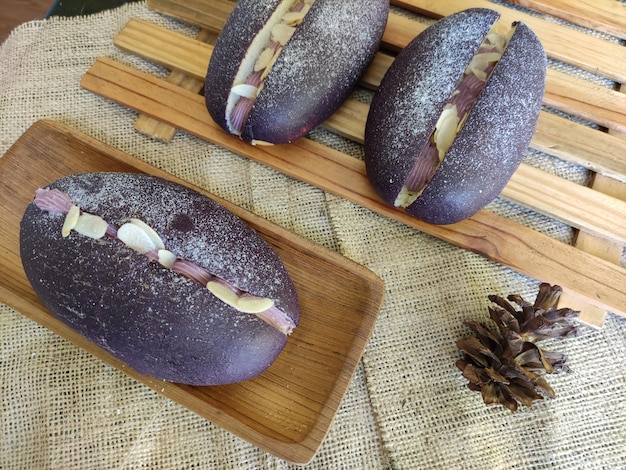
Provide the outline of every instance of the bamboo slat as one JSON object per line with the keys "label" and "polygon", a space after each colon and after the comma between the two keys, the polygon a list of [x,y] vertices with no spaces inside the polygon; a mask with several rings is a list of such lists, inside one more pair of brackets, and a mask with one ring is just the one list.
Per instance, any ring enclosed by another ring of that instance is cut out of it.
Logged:
{"label": "bamboo slat", "polygon": [[606,87],[596,86],[580,78],[548,68],[548,77],[543,102],[544,104],[574,116],[590,121],[617,132],[626,132],[626,94]]}
{"label": "bamboo slat", "polygon": [[[575,245],[577,248],[615,264],[619,264],[621,260],[624,250],[624,246],[618,243],[597,238],[588,233],[580,232],[576,238]],[[590,306],[583,300],[570,293],[564,293],[559,300],[559,306],[565,306],[581,312],[580,319],[588,324],[598,327],[602,327],[607,312],[596,306]],[[596,174],[591,186],[594,190],[599,191],[621,200],[626,201],[626,183],[597,174]],[[615,134],[615,138],[619,139],[623,142],[626,142],[626,134],[618,134],[611,130],[610,134]],[[621,91],[626,90],[626,85],[621,85]]]}
{"label": "bamboo slat", "polygon": [[[145,115],[139,115],[134,124],[134,128],[138,131],[149,136],[167,143],[171,142],[176,132],[176,128],[166,124],[161,121]],[[167,77],[168,81],[190,91],[198,93],[202,90],[204,84],[204,80],[187,74],[178,70],[172,70]],[[217,33],[202,29],[198,35],[197,40],[201,42],[214,41]]]}
{"label": "bamboo slat", "polygon": [[[624,246],[618,243],[601,239],[585,232],[579,232],[576,239],[575,246],[579,249],[605,260],[615,264],[619,264],[624,250]],[[603,325],[606,315],[606,311],[596,306],[591,306],[581,298],[569,292],[565,292],[559,300],[559,306],[581,311],[580,320],[592,326],[599,327]],[[597,174],[591,187],[596,191],[602,192],[616,198],[626,201],[626,184],[610,178],[605,177]]]}
{"label": "bamboo slat", "polygon": [[585,33],[512,8],[485,0],[391,0],[392,4],[435,18],[440,18],[471,7],[490,8],[501,13],[500,23],[509,25],[515,21],[522,21],[530,27],[540,39],[549,57],[608,78],[620,83],[626,82],[626,48],[617,43],[610,42],[602,38],[590,35]]}
{"label": "bamboo slat", "polygon": [[212,45],[181,34],[176,33],[142,19],[132,18],[114,38],[114,45],[124,51],[130,52],[151,62],[193,77],[203,81],[207,71],[207,66],[213,50]]}
{"label": "bamboo slat", "polygon": [[[626,160],[623,156],[626,152],[626,143],[617,137],[545,111],[541,111],[539,117],[538,124],[529,147],[578,165],[603,175],[626,183]],[[323,125],[330,130],[359,143],[363,143],[365,120],[369,109],[367,105],[354,99],[349,99]]]}
{"label": "bamboo slat", "polygon": [[[576,228],[584,230],[602,238],[611,239],[621,242],[626,242],[626,203],[532,167],[522,163],[502,192],[502,196]],[[325,125],[340,134],[352,138],[349,134],[356,126],[360,126],[359,133],[361,136],[367,113],[363,107],[353,108],[355,112],[344,117],[344,121],[350,121],[349,127],[341,128],[336,120]],[[347,104],[355,104],[354,100]]]}
{"label": "bamboo slat", "polygon": [[235,0],[220,0],[212,2],[208,2],[205,0],[147,0],[147,6],[153,10],[171,16],[175,11],[175,17],[188,23],[217,31],[221,30],[228,16],[232,11],[236,2]]}
{"label": "bamboo slat", "polygon": [[[623,130],[626,110],[622,93],[550,69],[548,73],[548,84],[544,102],[559,110],[597,123],[611,130],[610,135],[547,112],[542,112],[531,145],[535,149],[582,166],[597,173],[593,186],[594,191],[607,193],[619,200],[624,200],[623,194],[614,189],[622,187],[626,177],[625,143],[611,133]],[[591,71],[621,81],[619,70],[625,71],[623,49],[603,40],[588,41],[589,36],[571,33],[571,29],[540,18],[519,17],[537,32],[550,56]],[[179,0],[148,0],[149,7],[196,25],[221,28],[235,2],[228,0],[194,0],[190,2]],[[363,140],[363,117],[367,112],[367,106],[353,100],[349,101],[324,124],[331,130],[359,142]],[[399,51],[428,25],[423,23],[392,13],[383,38],[383,46],[392,51]],[[474,6],[504,9],[504,21],[512,21],[506,14],[513,14],[513,10],[490,2],[427,2],[410,0],[391,2],[434,18],[441,17],[442,9],[460,9]],[[582,230],[577,239],[578,248],[615,263],[619,263],[622,248],[620,243],[611,242]],[[363,78],[363,86],[375,89],[394,58],[380,51]],[[566,293],[562,299],[574,299],[582,308],[582,318],[590,324],[601,325],[604,319],[604,309],[591,306],[574,292]],[[583,11],[588,7],[584,1],[562,2],[558,0],[531,0],[539,12],[556,7],[569,13]],[[598,21],[610,24],[603,12],[613,7],[613,0],[600,0],[600,4],[593,7],[593,15],[579,20],[559,14],[554,15],[585,26],[596,26],[583,21]],[[150,58],[148,53],[145,58],[175,69],[176,64],[162,58]],[[623,29],[624,25],[619,19],[622,7],[617,14],[610,14]],[[609,68],[605,74],[604,65],[611,62],[619,71]],[[207,56],[201,59],[200,74],[208,60]],[[189,15],[189,9],[194,10],[193,15]],[[598,25],[597,30],[606,31]],[[202,7],[211,4],[209,9]]]}
{"label": "bamboo slat", "polygon": [[544,111],[540,113],[538,124],[530,146],[535,149],[569,162],[579,165],[604,176],[612,178],[626,183],[626,161],[624,157],[626,144],[614,135],[596,130],[589,127]]}
{"label": "bamboo slat", "polygon": [[[550,57],[622,83],[626,81],[626,49],[617,44],[572,29],[486,0],[391,0],[392,4],[435,18],[439,18],[470,7],[478,7],[494,9],[501,13],[501,23],[509,24],[515,21],[523,21],[538,35]],[[232,10],[234,3],[228,0],[194,0],[190,2],[186,0],[148,0],[147,5],[156,11],[181,19],[195,25],[208,28],[221,28]],[[383,41],[384,46],[396,51],[406,46],[426,25],[392,12],[389,18]]]}

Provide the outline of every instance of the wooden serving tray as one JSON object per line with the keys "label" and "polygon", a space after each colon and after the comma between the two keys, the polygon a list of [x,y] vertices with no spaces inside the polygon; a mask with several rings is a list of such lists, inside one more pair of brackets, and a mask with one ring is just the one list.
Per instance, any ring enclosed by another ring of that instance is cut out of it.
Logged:
{"label": "wooden serving tray", "polygon": [[[215,39],[235,3],[231,0],[147,0],[150,8],[203,28],[196,40],[137,19],[131,20],[113,40],[119,48],[172,70],[170,77],[161,79],[105,58],[98,59],[80,81],[84,88],[141,113],[136,128],[167,141],[178,128],[289,175],[463,248],[468,249],[538,280],[562,285],[567,305],[582,310],[581,319],[593,325],[601,325],[607,310],[626,316],[626,270],[618,265],[626,239],[626,143],[618,134],[626,129],[626,94],[550,69],[549,73],[544,103],[567,113],[596,122],[609,129],[607,133],[543,111],[531,146],[556,157],[581,165],[597,173],[593,187],[585,187],[523,164],[503,191],[502,196],[580,230],[579,241],[574,247],[485,211],[461,223],[448,226],[434,226],[426,224],[384,204],[372,190],[367,180],[363,162],[305,138],[286,146],[254,147],[226,134],[213,123],[199,93],[212,49],[210,42]],[[486,7],[500,11],[504,22],[522,19],[539,35],[550,57],[618,81],[626,81],[626,47],[484,0],[436,2],[422,0],[392,0],[392,4],[435,18],[469,7]],[[380,50],[363,79],[363,87],[375,88],[397,52],[425,28],[424,24],[391,12]],[[328,129],[357,142],[362,142],[367,105],[351,99],[323,125]],[[534,5],[560,4],[557,12],[566,17],[567,10],[582,11],[583,1],[563,2],[541,0]],[[596,22],[599,28],[614,32],[616,25],[610,18],[620,14],[618,10]],[[613,0],[599,0],[607,9]],[[145,125],[146,120],[155,124],[154,128]]]}
{"label": "wooden serving tray", "polygon": [[247,211],[200,189],[195,189],[218,201],[243,219],[271,244],[286,266],[295,284],[301,304],[301,322],[289,338],[286,347],[269,369],[255,379],[233,385],[210,387],[194,387],[159,381],[139,374],[56,319],[41,305],[24,274],[19,255],[19,225],[24,209],[33,200],[35,190],[64,175],[89,171],[141,172],[163,177],[191,187],[191,185],[109,146],[53,121],[39,121],[23,134],[0,160],[0,180],[4,183],[0,195],[0,300],[94,355],[184,406],[278,457],[298,463],[306,463],[312,459],[329,429],[373,329],[384,294],[384,286],[381,280],[369,270],[339,255],[302,238]]}

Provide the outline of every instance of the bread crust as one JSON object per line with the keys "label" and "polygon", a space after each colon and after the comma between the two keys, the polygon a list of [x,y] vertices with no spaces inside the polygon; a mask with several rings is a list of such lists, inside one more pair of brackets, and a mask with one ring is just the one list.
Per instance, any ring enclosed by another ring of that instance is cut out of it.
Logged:
{"label": "bread crust", "polygon": [[226,119],[226,105],[234,79],[241,64],[247,54],[248,48],[257,34],[268,21],[274,11],[285,0],[269,0],[265,1],[253,0],[239,0],[219,36],[212,53],[205,80],[204,94],[207,108],[215,122],[224,129],[228,130]]}
{"label": "bread crust", "polygon": [[[362,0],[359,5],[341,0],[316,0],[300,25],[285,46],[271,70],[242,130],[241,135],[242,140],[269,142],[277,144],[291,142],[305,135],[328,118],[347,99],[377,51],[384,30],[389,9],[389,2],[382,0]],[[260,30],[264,22],[257,21],[255,9],[260,0],[241,0],[221,33],[208,68],[205,86],[205,95],[208,110],[215,121],[226,130],[226,102],[240,63],[253,38],[247,34],[250,24],[246,29],[246,34],[240,37],[234,32],[248,22]]]}
{"label": "bread crust", "polygon": [[[451,224],[470,217],[498,196],[523,159],[535,129],[545,87],[546,57],[542,45],[532,31],[519,22],[507,48],[469,114],[465,123],[432,179],[418,199],[405,209],[410,214],[432,224]],[[440,20],[415,39],[398,57],[385,77],[372,104],[365,135],[365,158],[368,177],[376,191],[388,204],[393,204],[421,150],[432,133],[441,112],[458,84],[464,70],[498,15],[494,10],[470,9]],[[432,44],[442,44],[433,51]]]}
{"label": "bread crust", "polygon": [[[284,347],[286,336],[254,315],[239,312],[213,296],[205,287],[147,259],[118,241],[107,237],[97,240],[73,232],[65,239],[60,233],[65,215],[45,212],[31,203],[23,216],[20,232],[20,249],[25,272],[39,298],[54,316],[140,373],[168,381],[197,385],[213,385],[243,381],[256,376],[268,367]],[[153,228],[162,238],[167,249],[256,296],[271,298],[298,324],[299,308],[295,289],[280,259],[265,241],[240,219],[212,200],[190,189],[169,181],[148,175],[124,173],[87,173],[68,176],[54,182],[48,187],[63,190],[84,211],[99,215],[110,223],[120,225],[129,218],[138,218]]]}

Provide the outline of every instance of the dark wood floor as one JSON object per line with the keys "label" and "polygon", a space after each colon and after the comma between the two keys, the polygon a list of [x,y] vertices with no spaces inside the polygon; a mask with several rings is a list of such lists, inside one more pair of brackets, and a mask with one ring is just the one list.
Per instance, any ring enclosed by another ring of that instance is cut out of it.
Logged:
{"label": "dark wood floor", "polygon": [[36,19],[43,19],[48,11],[54,5],[54,0],[0,0],[0,43],[2,43],[8,36],[12,29],[25,22]]}

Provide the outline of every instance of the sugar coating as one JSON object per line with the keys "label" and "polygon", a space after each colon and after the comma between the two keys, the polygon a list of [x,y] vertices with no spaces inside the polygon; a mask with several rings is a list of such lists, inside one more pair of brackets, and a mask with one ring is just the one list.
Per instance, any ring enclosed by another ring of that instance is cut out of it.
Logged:
{"label": "sugar coating", "polygon": [[[532,31],[525,24],[516,24],[515,31],[503,55],[469,115],[465,125],[460,131],[432,181],[416,201],[407,211],[433,223],[452,223],[473,215],[498,196],[522,161],[532,137],[541,107],[545,84],[547,61],[542,45]],[[446,208],[445,212],[440,211],[442,207]]]}
{"label": "sugar coating", "polygon": [[[285,46],[271,70],[242,130],[242,139],[249,141],[254,140],[278,143],[290,142],[304,135],[327,119],[346,99],[375,55],[386,24],[389,2],[382,0],[363,0],[357,4],[342,0],[316,0],[300,25]],[[266,3],[261,0],[240,2],[224,28],[215,48],[206,78],[205,93],[207,106],[214,119],[225,129],[225,116],[226,102],[237,70],[253,38],[248,34],[252,23],[259,31],[270,15],[263,9],[264,21],[257,21],[259,3]],[[236,34],[237,28],[244,28],[242,34]]]}
{"label": "sugar coating", "polygon": [[414,162],[435,128],[435,124],[461,79],[465,69],[499,15],[492,10],[480,9],[470,9],[442,19],[425,30],[412,41],[397,57],[381,82],[372,102],[365,129],[365,159],[368,176],[374,187],[391,205],[399,193]]}
{"label": "sugar coating", "polygon": [[327,119],[346,99],[375,54],[386,22],[388,3],[380,0],[363,0],[357,3],[342,0],[316,0],[304,20],[282,51],[267,78],[263,89],[257,97],[244,128],[243,138],[271,141],[282,134],[285,141],[292,141],[303,135]]}
{"label": "sugar coating", "polygon": [[[101,216],[110,223],[120,225],[130,218],[138,218],[158,232],[165,244],[166,248],[182,258],[193,262],[219,277],[229,281],[244,291],[263,297],[278,298],[281,290],[290,285],[285,269],[276,254],[259,235],[232,213],[226,210],[212,200],[186,188],[156,178],[139,175],[100,174],[83,176],[74,180],[68,179],[65,185],[67,193],[82,210]],[[267,279],[275,279],[270,284]]]}
{"label": "sugar coating", "polygon": [[[472,215],[496,197],[500,193],[523,158],[535,128],[545,86],[546,58],[540,42],[526,26],[519,24],[508,46],[462,128],[431,181],[417,200],[407,208],[407,212],[428,222],[438,224],[454,223]],[[418,155],[433,131],[437,120],[462,76],[464,70],[498,16],[496,12],[484,9],[469,9],[441,20],[421,33],[398,57],[383,80],[371,106],[365,132],[365,158],[367,174],[375,190],[389,203],[393,203]]]}
{"label": "sugar coating", "polygon": [[207,107],[212,117],[222,128],[227,129],[226,116],[226,105],[234,79],[240,66],[246,55],[249,45],[271,16],[274,11],[284,0],[239,0],[219,36],[214,48],[208,67],[204,91]]}
{"label": "sugar coating", "polygon": [[[140,372],[166,380],[196,384],[228,383],[253,377],[269,366],[285,344],[285,336],[255,316],[239,312],[217,299],[205,288],[146,258],[115,240],[107,238],[96,240],[74,233],[63,239],[60,230],[65,216],[44,212],[31,203],[23,217],[20,236],[22,260],[28,277],[43,303],[60,319]],[[148,175],[113,173],[90,173],[69,176],[53,183],[49,187],[63,190],[85,211],[101,216],[110,223],[121,225],[127,218],[139,218],[157,231],[170,251],[199,265],[255,295],[272,298],[298,323],[299,310],[295,289],[282,263],[270,246],[240,219],[210,199],[185,187]]]}

